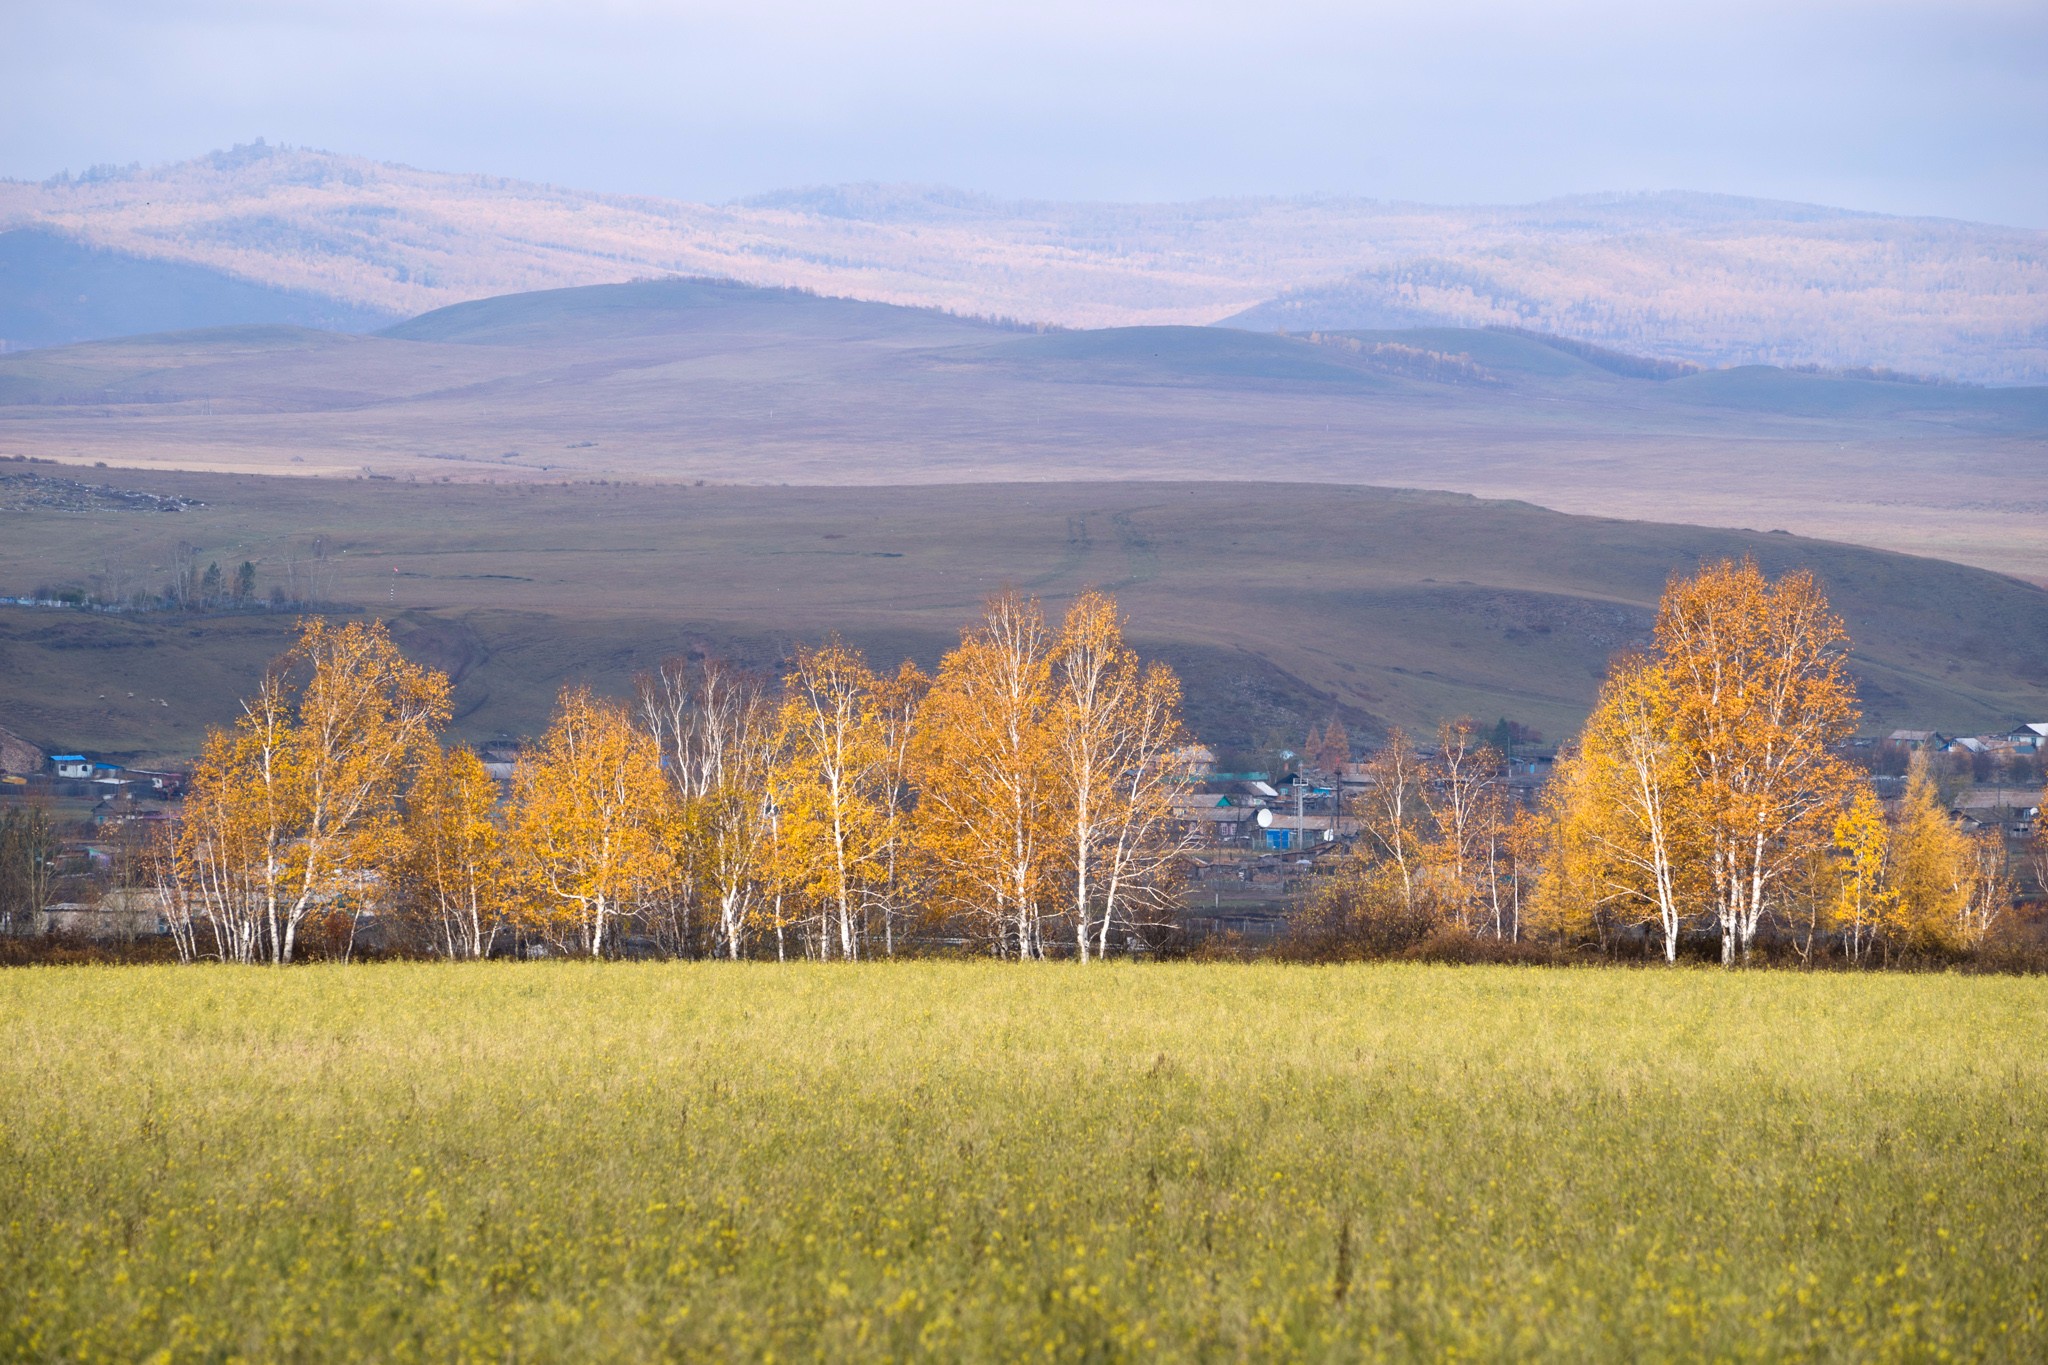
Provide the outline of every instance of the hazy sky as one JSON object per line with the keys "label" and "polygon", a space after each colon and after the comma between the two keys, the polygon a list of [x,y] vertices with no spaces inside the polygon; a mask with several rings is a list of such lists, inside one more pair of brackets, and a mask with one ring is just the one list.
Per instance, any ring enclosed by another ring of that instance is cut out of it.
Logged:
{"label": "hazy sky", "polygon": [[1582,191],[1697,188],[2048,228],[2048,2],[1738,3],[1255,3],[1035,0],[1031,3],[598,0],[0,0],[0,175],[34,179],[99,162],[170,161],[259,136],[444,170],[489,172],[589,188],[718,200],[785,186],[860,180],[941,182],[1011,196],[1158,200],[1209,195],[1326,192],[1449,202],[1511,202]]}

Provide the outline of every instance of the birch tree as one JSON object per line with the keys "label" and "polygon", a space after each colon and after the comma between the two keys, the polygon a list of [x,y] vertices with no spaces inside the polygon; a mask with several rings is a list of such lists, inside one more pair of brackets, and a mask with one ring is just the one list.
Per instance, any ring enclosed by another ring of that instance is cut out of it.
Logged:
{"label": "birch tree", "polygon": [[1425,763],[1406,732],[1396,727],[1366,765],[1364,789],[1355,802],[1355,809],[1373,858],[1390,868],[1398,879],[1405,909],[1412,913],[1418,906],[1425,864],[1427,806],[1424,791],[1427,775]]}
{"label": "birch tree", "polygon": [[1177,816],[1176,803],[1192,773],[1181,709],[1180,680],[1163,664],[1155,663],[1146,667],[1127,719],[1128,735],[1114,821],[1102,861],[1103,907],[1096,926],[1098,956],[1106,956],[1113,927],[1137,927],[1143,915],[1162,916],[1172,905],[1185,858],[1197,833]]}
{"label": "birch tree", "polygon": [[1696,812],[1706,831],[1724,965],[1748,955],[1779,879],[1826,842],[1833,819],[1854,777],[1836,750],[1853,732],[1859,715],[1846,668],[1848,637],[1811,574],[1800,571],[1769,582],[1752,560],[1709,565],[1691,578],[1673,580],[1661,602],[1655,633],[1660,665],[1669,680],[1674,728]]}
{"label": "birch tree", "polygon": [[699,671],[692,731],[691,862],[715,912],[716,945],[731,959],[742,957],[772,873],[769,821],[775,745],[773,709],[757,676],[711,660]]}
{"label": "birch tree", "polygon": [[835,640],[820,648],[801,648],[784,683],[773,786],[786,879],[820,908],[817,948],[823,957],[831,957],[835,941],[840,957],[851,960],[861,954],[866,931],[868,895],[890,840],[889,809],[883,797],[888,756],[875,706],[877,681],[860,654]]}
{"label": "birch tree", "polygon": [[1987,937],[2010,898],[2010,887],[2004,875],[2002,841],[1995,829],[1977,837],[1960,828],[1947,809],[1926,751],[1913,754],[1899,811],[1890,837],[1889,880],[1897,898],[1897,915],[1902,937],[1915,947],[1949,951],[1977,946]]}
{"label": "birch tree", "polygon": [[906,660],[893,677],[877,681],[872,712],[881,755],[877,778],[884,840],[874,891],[882,922],[885,955],[895,955],[899,929],[916,913],[915,903],[928,886],[924,863],[911,836],[911,813],[914,802],[911,757],[922,707],[932,682],[913,662]]}
{"label": "birch tree", "polygon": [[0,933],[15,934],[38,922],[50,896],[59,845],[46,802],[38,800],[0,809]]}
{"label": "birch tree", "polygon": [[351,913],[359,909],[396,817],[396,797],[402,775],[448,717],[447,678],[404,661],[381,623],[330,625],[316,618],[305,625],[295,647],[270,669],[231,732],[211,732],[194,773],[178,850],[179,872],[222,931],[223,955],[237,961],[291,962],[302,926],[313,913]]}
{"label": "birch tree", "polygon": [[1072,924],[1078,958],[1086,963],[1095,944],[1094,910],[1101,891],[1101,853],[1121,820],[1122,777],[1133,735],[1129,724],[1139,684],[1136,656],[1125,646],[1113,601],[1098,592],[1085,593],[1073,603],[1052,652],[1052,679],[1058,691],[1047,717],[1051,727],[1050,759],[1056,776]]}
{"label": "birch tree", "polygon": [[592,957],[603,956],[614,921],[632,911],[662,852],[660,829],[664,804],[658,752],[652,739],[637,727],[626,707],[596,698],[586,687],[565,689],[547,733],[518,763],[509,825],[514,858],[528,892],[537,926]]}
{"label": "birch tree", "polygon": [[[772,876],[770,814],[775,718],[760,676],[714,658],[695,664],[673,658],[638,680],[638,709],[642,724],[656,743],[674,805],[669,856],[684,910],[701,900],[711,919],[712,951],[735,959],[743,954]],[[679,934],[687,942],[690,933],[686,919]]]}
{"label": "birch tree", "polygon": [[1186,741],[1180,721],[1178,680],[1160,664],[1146,670],[1126,643],[1114,599],[1089,591],[1072,604],[1051,654],[1054,699],[1045,716],[1051,734],[1047,745],[1063,851],[1060,858],[1077,955],[1083,962],[1106,953],[1113,925],[1127,923],[1131,909],[1164,886],[1161,875],[1185,846],[1171,803],[1180,773],[1176,755]]}
{"label": "birch tree", "polygon": [[1038,601],[1007,590],[986,602],[981,623],[963,634],[961,644],[944,658],[925,704],[911,758],[919,796],[915,824],[919,844],[940,871],[944,892],[988,927],[997,954],[1039,959],[1045,952],[1043,902],[1048,890],[1047,844],[1061,837],[1049,797],[1055,781],[1048,749],[1047,711],[1051,705],[1051,637]]}
{"label": "birch tree", "polygon": [[1419,795],[1434,837],[1425,846],[1422,858],[1435,885],[1435,900],[1463,931],[1476,932],[1485,901],[1488,864],[1499,857],[1504,808],[1500,800],[1497,753],[1477,739],[1476,729],[1468,717],[1439,725],[1436,751],[1426,763]]}
{"label": "birch tree", "polygon": [[451,959],[479,959],[489,956],[500,929],[512,884],[503,835],[497,823],[498,784],[475,753],[467,748],[430,747],[412,780],[403,803],[403,818],[390,867],[393,896],[425,931],[438,952]]}
{"label": "birch tree", "polygon": [[1898,898],[1886,873],[1891,846],[1883,810],[1868,783],[1859,783],[1833,823],[1830,838],[1839,860],[1838,880],[1830,918],[1842,934],[1844,954],[1852,964],[1864,962],[1881,935],[1889,932],[1894,922]]}

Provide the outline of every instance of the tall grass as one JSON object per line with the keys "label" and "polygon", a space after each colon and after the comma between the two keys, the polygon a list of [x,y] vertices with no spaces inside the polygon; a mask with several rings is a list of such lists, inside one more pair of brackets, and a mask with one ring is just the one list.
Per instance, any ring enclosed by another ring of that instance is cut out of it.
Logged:
{"label": "tall grass", "polygon": [[923,963],[873,967],[512,964],[326,969],[31,969],[0,974],[0,1353],[12,1358],[637,1359],[678,1354],[989,1357],[1756,1356],[2040,1358],[2047,1350],[2048,984],[2036,979],[1371,967],[1190,966],[1018,967]]}

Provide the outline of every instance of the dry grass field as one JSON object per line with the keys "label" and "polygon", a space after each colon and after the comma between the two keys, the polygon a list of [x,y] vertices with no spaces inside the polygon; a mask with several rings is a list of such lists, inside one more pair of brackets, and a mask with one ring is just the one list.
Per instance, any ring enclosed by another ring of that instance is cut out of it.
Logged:
{"label": "dry grass field", "polygon": [[[2048,592],[1974,569],[1793,537],[1576,517],[1452,495],[1310,485],[1053,483],[821,489],[612,484],[422,483],[108,471],[93,477],[202,505],[167,513],[140,501],[19,483],[0,552],[0,595],[49,586],[156,588],[184,543],[204,562],[257,563],[259,593],[294,576],[326,598],[391,618],[403,649],[455,676],[458,732],[474,740],[537,732],[562,684],[582,680],[623,695],[634,671],[691,648],[773,669],[795,643],[839,631],[883,663],[911,654],[930,668],[993,589],[1016,584],[1059,604],[1090,585],[1116,593],[1142,651],[1170,660],[1186,679],[1191,721],[1213,744],[1297,743],[1310,724],[1338,713],[1363,738],[1388,722],[1426,728],[1445,715],[1513,716],[1557,739],[1576,730],[1613,653],[1646,640],[1654,604],[1670,572],[1750,552],[1770,571],[1813,567],[1850,625],[1868,726],[2003,727],[2048,710]],[[55,744],[172,757],[195,749],[203,725],[225,723],[292,632],[291,614],[127,617],[0,607],[0,703],[7,728]],[[30,505],[35,488],[65,506]]]}
{"label": "dry grass field", "polygon": [[[0,357],[0,451],[78,464],[446,480],[626,479],[633,482],[828,485],[1133,479],[1280,481],[1438,488],[1597,516],[1775,529],[1956,560],[2048,582],[2048,500],[2039,492],[2048,437],[2048,389],[1975,390],[1755,368],[1660,381],[1628,377],[1527,338],[1486,331],[1416,330],[1359,337],[1360,348],[1218,329],[1166,328],[1039,334],[1012,332],[920,311],[768,291],[677,282],[492,299],[430,314],[372,338],[273,327],[150,337]],[[1400,359],[1415,350],[1465,357],[1476,378],[1448,377]]]}
{"label": "dry grass field", "polygon": [[2048,1009],[2039,979],[1399,967],[918,965],[490,964],[291,969],[40,968],[1,973],[0,1353],[12,1359],[633,1360],[685,1357],[1130,1360],[1391,1358],[2033,1360],[2048,1352],[2048,1076],[2037,1043]]}

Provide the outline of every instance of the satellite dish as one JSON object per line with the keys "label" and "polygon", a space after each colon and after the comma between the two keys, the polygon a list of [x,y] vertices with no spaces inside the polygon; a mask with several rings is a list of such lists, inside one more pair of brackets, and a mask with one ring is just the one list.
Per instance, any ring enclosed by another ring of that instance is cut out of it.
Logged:
{"label": "satellite dish", "polygon": [[1270,809],[1262,808],[1257,813],[1257,822],[1261,828],[1270,828],[1273,822],[1273,815]]}

